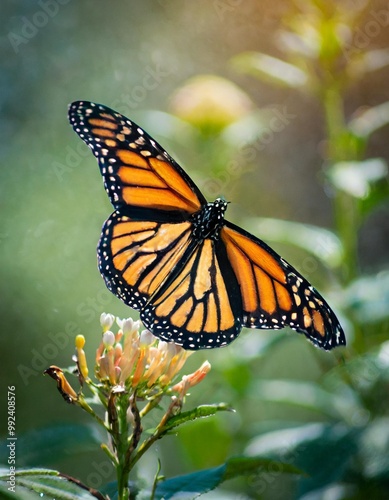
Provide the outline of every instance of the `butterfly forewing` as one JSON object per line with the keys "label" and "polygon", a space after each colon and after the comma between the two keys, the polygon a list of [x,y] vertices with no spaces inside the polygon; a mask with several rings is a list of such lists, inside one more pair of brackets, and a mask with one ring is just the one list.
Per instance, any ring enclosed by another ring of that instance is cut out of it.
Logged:
{"label": "butterfly forewing", "polygon": [[72,104],[69,109],[69,119],[75,131],[86,144],[91,148],[99,163],[106,190],[114,207],[118,209],[122,207],[132,207],[140,209],[149,209],[178,212],[190,214],[199,210],[206,200],[193,182],[180,167],[159,144],[137,125],[122,115],[105,106],[88,102],[79,101]]}
{"label": "butterfly forewing", "polygon": [[336,346],[345,344],[345,339],[343,331],[336,317],[322,296],[288,263],[262,241],[239,228],[228,221],[220,233],[227,250],[228,257],[241,288],[243,309],[243,325],[250,328],[275,329],[289,326],[297,331],[305,334],[314,344],[328,350]]}

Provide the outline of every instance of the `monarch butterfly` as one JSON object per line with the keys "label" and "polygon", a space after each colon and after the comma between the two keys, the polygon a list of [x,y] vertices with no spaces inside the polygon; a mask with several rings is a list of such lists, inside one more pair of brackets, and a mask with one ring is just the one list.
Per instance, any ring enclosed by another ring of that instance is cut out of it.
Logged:
{"label": "monarch butterfly", "polygon": [[71,103],[69,110],[69,121],[78,135],[92,150],[98,161],[106,191],[115,210],[104,224],[97,250],[99,268],[109,290],[133,309],[139,310],[142,322],[154,335],[166,341],[172,341],[190,350],[221,347],[233,341],[244,327],[263,329],[278,329],[288,326],[301,333],[316,345],[327,350],[346,343],[343,331],[334,313],[321,295],[289,264],[264,242],[223,218],[228,204],[222,197],[209,204],[193,181],[164,149],[134,122],[105,106],[85,101]]}

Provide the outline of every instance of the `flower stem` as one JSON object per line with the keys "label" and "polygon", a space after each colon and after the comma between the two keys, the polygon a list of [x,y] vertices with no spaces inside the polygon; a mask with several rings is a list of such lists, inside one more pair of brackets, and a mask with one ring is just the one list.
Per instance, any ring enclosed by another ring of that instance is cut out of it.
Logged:
{"label": "flower stem", "polygon": [[178,404],[176,399],[173,399],[166,412],[159,423],[155,430],[153,434],[141,444],[136,454],[132,460],[130,466],[132,470],[134,466],[148,449],[159,439],[165,434],[166,430],[165,425],[166,423],[172,415],[175,409],[177,408]]}
{"label": "flower stem", "polygon": [[128,500],[130,492],[128,487],[129,473],[129,468],[126,459],[126,455],[128,447],[128,434],[127,407],[128,395],[123,389],[123,392],[111,392],[108,403],[108,418],[112,433],[113,448],[117,458],[116,470],[118,487],[118,500]]}
{"label": "flower stem", "polygon": [[[325,111],[328,145],[328,160],[333,164],[343,161],[351,161],[356,159],[356,153],[351,141],[348,139],[349,133],[345,122],[344,109],[344,104],[340,90],[336,85],[330,85],[324,92],[323,104]],[[343,245],[344,253],[342,274],[345,285],[356,277],[358,265],[357,252],[357,232],[359,224],[356,202],[355,199],[348,194],[337,190],[335,194],[334,205],[334,214],[337,231]]]}

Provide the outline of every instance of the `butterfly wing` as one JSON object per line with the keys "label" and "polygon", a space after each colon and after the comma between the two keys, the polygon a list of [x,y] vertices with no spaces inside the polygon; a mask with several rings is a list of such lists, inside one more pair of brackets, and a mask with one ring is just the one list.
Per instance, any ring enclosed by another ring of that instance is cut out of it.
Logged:
{"label": "butterfly wing", "polygon": [[189,177],[161,146],[136,124],[120,114],[105,106],[85,101],[78,101],[71,104],[69,108],[69,119],[75,131],[86,144],[90,147],[97,159],[104,181],[105,188],[114,207],[118,210],[125,208],[132,216],[143,214],[147,211],[154,213],[158,211],[173,213],[191,214],[197,211],[207,202],[197,187]]}
{"label": "butterfly wing", "polygon": [[171,274],[186,252],[191,252],[191,223],[187,221],[179,222],[158,222],[132,219],[115,211],[104,224],[101,237],[98,246],[98,258],[99,268],[108,288],[128,305],[137,310],[141,309]]}
{"label": "butterfly wing", "polygon": [[192,237],[193,225],[189,220],[190,215],[198,211],[206,204],[206,200],[191,179],[158,143],[132,121],[105,106],[83,101],[72,103],[69,109],[69,119],[75,131],[92,150],[98,161],[107,193],[116,210],[104,224],[98,248],[99,269],[109,289],[131,307],[141,311],[141,317],[146,327],[163,339],[172,340],[191,349],[225,345],[233,340],[241,330],[241,298],[238,285],[221,242],[209,239],[199,242]]}
{"label": "butterfly wing", "polygon": [[193,350],[207,348],[222,347],[233,341],[239,334],[242,328],[241,319],[241,313],[242,307],[239,286],[226,258],[225,249],[221,242],[208,238],[198,244],[187,260],[184,258],[169,279],[146,304],[140,314],[142,322],[157,336],[167,341],[173,341],[187,349]]}
{"label": "butterfly wing", "polygon": [[190,221],[176,222],[159,222],[134,220],[115,211],[104,225],[98,248],[99,267],[109,289],[131,307],[140,310],[142,322],[157,336],[168,341],[173,341],[189,349],[219,347],[232,341],[241,332],[241,304],[239,286],[226,258],[225,249],[221,243],[208,238],[199,244],[192,237],[193,225]]}
{"label": "butterfly wing", "polygon": [[316,345],[324,349],[329,350],[339,345],[345,345],[345,337],[342,329],[335,315],[323,297],[290,265],[268,246],[264,242],[225,220],[225,225],[221,231],[221,237],[226,247],[228,257],[240,286],[243,312],[242,322],[244,327],[266,329],[278,329],[287,326],[303,334]]}

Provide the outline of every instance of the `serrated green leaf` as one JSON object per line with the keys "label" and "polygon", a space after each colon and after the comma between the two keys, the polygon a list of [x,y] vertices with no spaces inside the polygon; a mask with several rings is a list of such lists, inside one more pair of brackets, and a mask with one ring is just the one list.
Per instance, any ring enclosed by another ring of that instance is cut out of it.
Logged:
{"label": "serrated green leaf", "polygon": [[170,418],[164,427],[165,430],[170,430],[183,424],[187,422],[195,420],[200,418],[204,418],[215,415],[218,411],[234,411],[232,407],[224,403],[220,403],[213,405],[202,405],[197,407],[193,409],[179,414]]}
{"label": "serrated green leaf", "polygon": [[298,88],[307,84],[308,78],[307,74],[301,68],[277,58],[258,52],[245,52],[233,58],[231,62],[232,66],[238,71],[250,74],[258,78],[264,79],[280,85],[294,88]]}
{"label": "serrated green leaf", "polygon": [[[18,470],[15,474],[15,495],[12,497],[16,500],[38,500],[44,498],[60,500],[96,500],[96,498],[103,500],[104,496],[97,492],[93,493],[64,477],[57,471],[45,469],[27,469],[23,470]],[[9,492],[8,475],[9,471],[6,469],[0,469],[0,491]]]}

